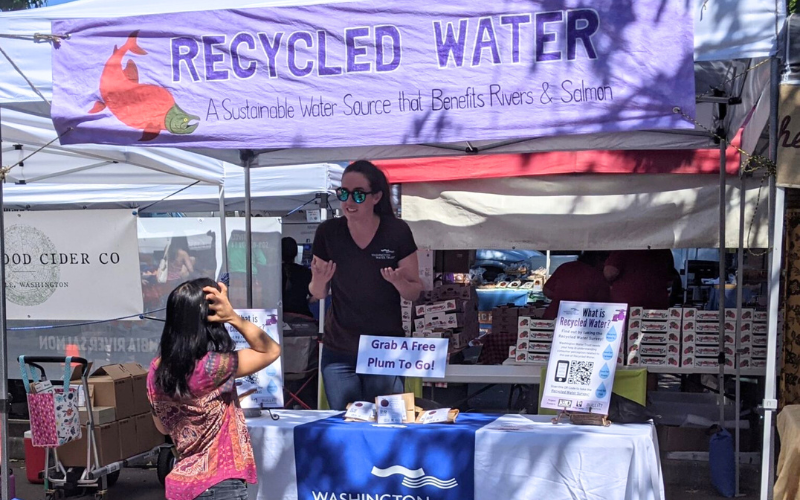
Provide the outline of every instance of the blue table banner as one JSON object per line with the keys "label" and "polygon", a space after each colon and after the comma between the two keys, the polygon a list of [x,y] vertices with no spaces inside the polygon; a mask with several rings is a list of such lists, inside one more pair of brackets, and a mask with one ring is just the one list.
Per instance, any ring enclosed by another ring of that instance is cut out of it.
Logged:
{"label": "blue table banner", "polygon": [[344,422],[342,415],[297,426],[294,431],[295,455],[299,500],[397,500],[422,498],[428,500],[465,500],[474,498],[474,459],[476,431],[495,420],[498,415],[468,414],[458,415],[457,424],[415,424],[387,426],[360,422]]}

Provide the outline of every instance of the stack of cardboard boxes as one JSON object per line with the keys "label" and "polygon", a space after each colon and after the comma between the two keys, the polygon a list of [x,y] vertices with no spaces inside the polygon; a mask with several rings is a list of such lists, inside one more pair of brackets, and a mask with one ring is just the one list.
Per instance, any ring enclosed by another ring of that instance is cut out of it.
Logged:
{"label": "stack of cardboard boxes", "polygon": [[[711,368],[719,368],[720,348],[720,342],[719,311],[709,311],[690,308],[683,308],[683,321],[681,332],[682,342],[680,367]],[[734,357],[737,316],[737,309],[726,309],[724,324],[724,348],[725,366],[734,367]],[[752,321],[754,312],[752,309],[742,309],[740,346],[743,354],[742,368],[749,364],[750,353],[753,345],[752,334],[753,325]]]}
{"label": "stack of cardboard boxes", "polygon": [[[165,442],[164,436],[156,429],[147,395],[146,384],[147,371],[137,364],[130,363],[103,366],[95,371],[89,379],[89,395],[83,394],[79,399],[89,398],[91,402],[100,466],[102,466],[146,452]],[[80,411],[83,437],[58,448],[58,459],[67,467],[86,466],[87,454],[87,433],[88,413],[84,403]],[[77,385],[81,382],[72,380],[73,385]]]}
{"label": "stack of cardboard boxes", "polygon": [[471,286],[458,284],[439,285],[430,292],[424,292],[418,300],[409,307],[407,302],[402,303],[403,318],[405,322],[407,317],[412,319],[410,327],[410,336],[428,338],[450,338],[450,351],[467,347],[472,340],[478,337],[479,330],[477,312],[477,295]]}
{"label": "stack of cardboard boxes", "polygon": [[522,362],[546,364],[549,359],[555,328],[555,321],[539,319],[528,316],[519,316],[517,324],[517,345],[509,347],[509,358],[513,359],[517,362]]}
{"label": "stack of cardboard boxes", "polygon": [[[766,368],[767,358],[767,340],[768,326],[767,321],[768,317],[767,312],[762,312],[754,311],[751,337],[752,343],[748,357],[743,353],[741,360],[741,367]],[[779,326],[778,331],[783,331]],[[744,337],[744,330],[741,335]],[[781,352],[779,348],[776,352]],[[777,336],[780,340],[781,335]]]}
{"label": "stack of cardboard boxes", "polygon": [[678,366],[680,359],[681,310],[677,308],[661,310],[644,309],[640,307],[630,307],[629,312],[628,326],[626,336],[626,364],[630,366]]}

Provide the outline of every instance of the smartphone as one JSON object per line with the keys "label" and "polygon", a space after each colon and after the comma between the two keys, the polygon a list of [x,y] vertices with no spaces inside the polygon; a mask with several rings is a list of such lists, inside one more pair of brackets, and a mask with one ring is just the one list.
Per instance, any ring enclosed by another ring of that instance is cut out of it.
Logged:
{"label": "smartphone", "polygon": [[568,369],[570,363],[568,361],[560,360],[557,364],[555,379],[556,382],[566,382]]}
{"label": "smartphone", "polygon": [[230,277],[229,273],[225,273],[220,277],[219,282],[223,283],[226,287],[230,285]]}

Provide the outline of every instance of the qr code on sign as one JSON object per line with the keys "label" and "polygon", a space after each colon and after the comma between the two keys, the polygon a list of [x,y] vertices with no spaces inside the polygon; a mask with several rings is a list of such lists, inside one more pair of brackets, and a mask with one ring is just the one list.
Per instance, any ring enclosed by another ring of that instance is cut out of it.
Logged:
{"label": "qr code on sign", "polygon": [[567,382],[568,384],[579,385],[590,385],[592,372],[594,363],[587,361],[572,361],[570,364]]}

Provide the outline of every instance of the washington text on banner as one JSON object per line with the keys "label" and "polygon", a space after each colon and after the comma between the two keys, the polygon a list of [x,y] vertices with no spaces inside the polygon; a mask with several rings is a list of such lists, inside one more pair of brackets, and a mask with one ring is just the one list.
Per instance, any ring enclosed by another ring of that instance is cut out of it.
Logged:
{"label": "washington text on banner", "polygon": [[469,1],[452,3],[388,0],[379,5],[365,1],[304,6],[209,11],[95,20],[55,20],[52,32],[70,35],[53,50],[54,100],[52,114],[63,143],[96,143],[225,148],[283,148],[418,144],[654,129],[693,128],[673,108],[694,116],[693,28],[692,3],[645,0],[623,4],[608,2],[593,9],[576,0],[510,0],[506,2]]}

